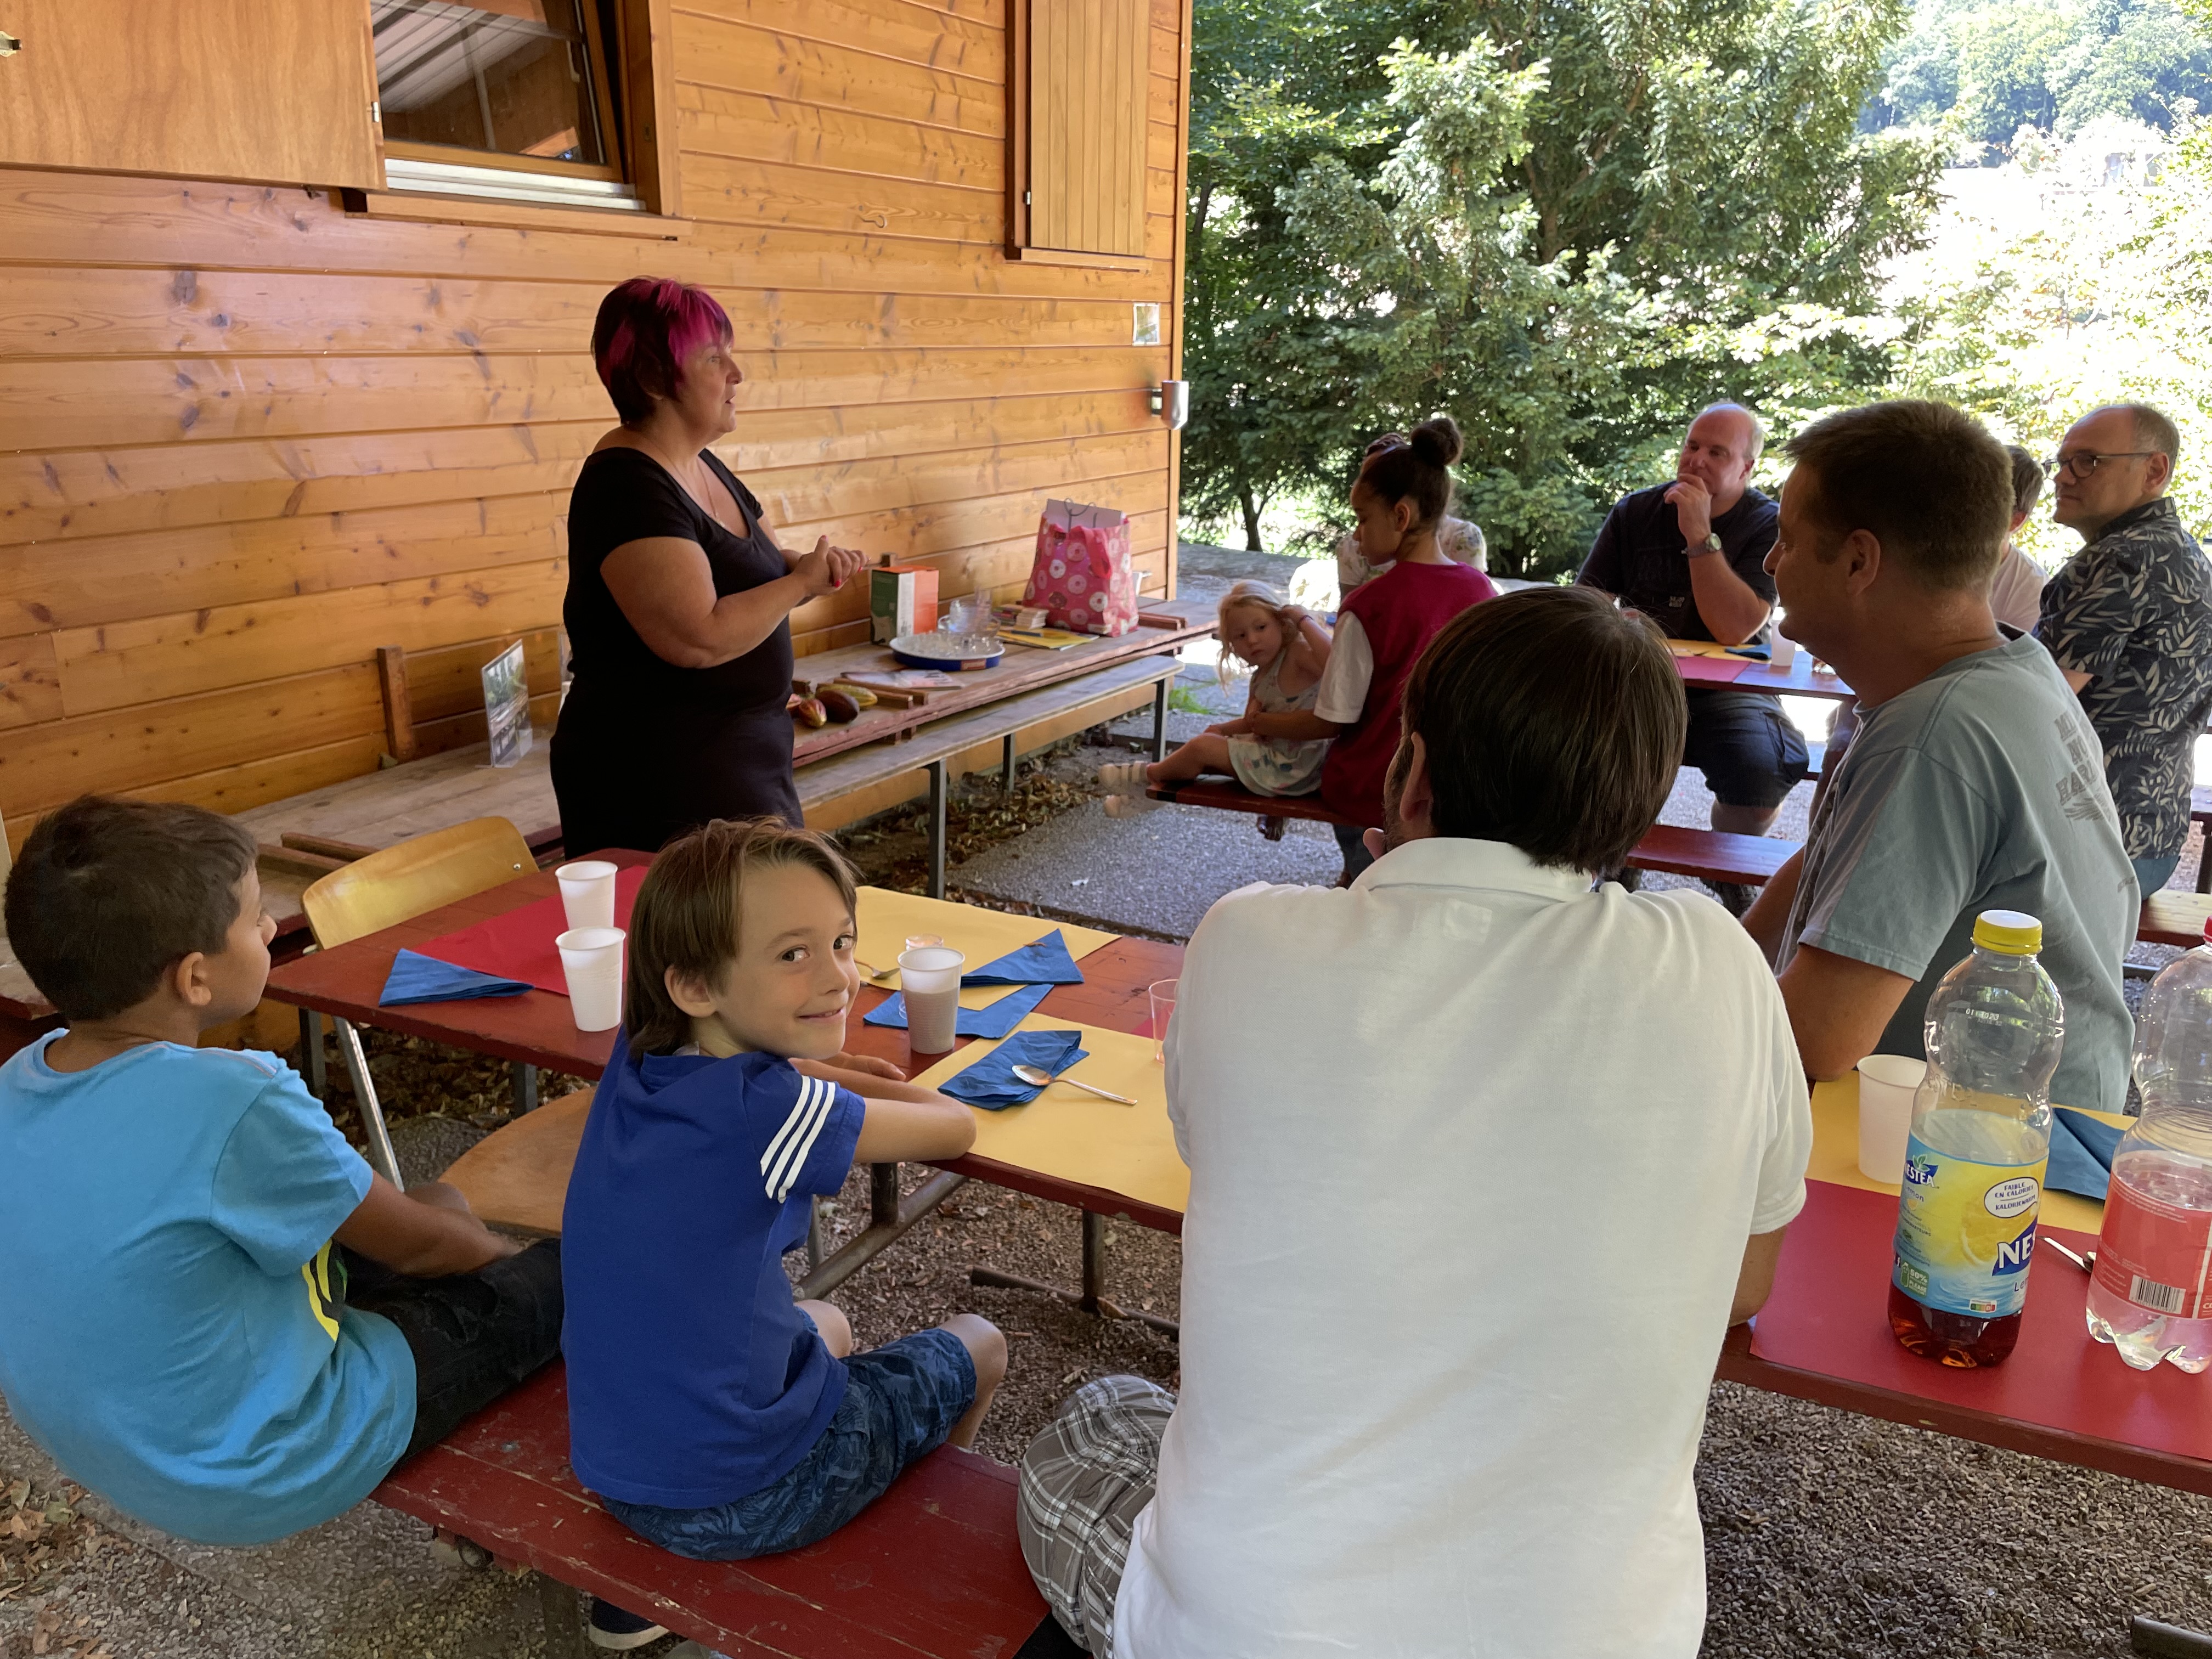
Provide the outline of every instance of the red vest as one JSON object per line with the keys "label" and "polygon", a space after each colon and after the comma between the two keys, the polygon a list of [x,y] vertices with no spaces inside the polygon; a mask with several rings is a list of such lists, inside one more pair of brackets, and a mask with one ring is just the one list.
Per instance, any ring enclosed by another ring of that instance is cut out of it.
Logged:
{"label": "red vest", "polygon": [[1321,798],[1330,809],[1369,827],[1382,827],[1384,776],[1400,741],[1401,702],[1405,684],[1422,651],[1454,617],[1474,604],[1496,597],[1498,591],[1481,571],[1455,562],[1433,566],[1399,561],[1381,576],[1360,586],[1344,602],[1341,613],[1358,617],[1372,653],[1373,671],[1359,720],[1329,745],[1322,772]]}

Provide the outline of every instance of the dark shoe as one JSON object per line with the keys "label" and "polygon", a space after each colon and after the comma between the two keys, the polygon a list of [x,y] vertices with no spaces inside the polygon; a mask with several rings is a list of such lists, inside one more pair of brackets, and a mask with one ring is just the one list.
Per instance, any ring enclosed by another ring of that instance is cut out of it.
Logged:
{"label": "dark shoe", "polygon": [[1643,872],[1639,868],[1625,866],[1607,872],[1601,878],[1600,885],[1607,881],[1618,884],[1626,892],[1639,891]]}
{"label": "dark shoe", "polygon": [[619,1608],[602,1599],[594,1598],[587,1634],[592,1645],[608,1650],[628,1650],[643,1647],[669,1634],[665,1626]]}
{"label": "dark shoe", "polygon": [[1731,915],[1741,918],[1749,908],[1753,897],[1753,890],[1747,885],[1732,883],[1708,882],[1707,885]]}
{"label": "dark shoe", "polygon": [[1263,837],[1272,842],[1279,842],[1284,838],[1287,827],[1287,819],[1279,816],[1262,816],[1256,819],[1257,828]]}

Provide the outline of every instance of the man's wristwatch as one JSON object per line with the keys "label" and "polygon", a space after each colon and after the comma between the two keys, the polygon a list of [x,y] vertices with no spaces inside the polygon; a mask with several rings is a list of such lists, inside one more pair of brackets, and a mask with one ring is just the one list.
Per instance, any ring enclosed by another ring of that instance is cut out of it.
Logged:
{"label": "man's wristwatch", "polygon": [[1695,557],[1722,552],[1724,549],[1722,538],[1716,533],[1710,533],[1701,541],[1689,545],[1685,550],[1687,556]]}

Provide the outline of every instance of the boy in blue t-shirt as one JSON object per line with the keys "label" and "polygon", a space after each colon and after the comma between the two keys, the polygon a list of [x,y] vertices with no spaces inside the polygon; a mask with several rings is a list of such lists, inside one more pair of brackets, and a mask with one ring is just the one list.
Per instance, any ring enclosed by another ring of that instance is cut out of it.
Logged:
{"label": "boy in blue t-shirt", "polygon": [[846,1016],[858,989],[853,873],[825,838],[776,823],[714,821],[661,851],[636,898],[629,945],[625,1032],[594,1098],[568,1190],[563,1226],[572,1468],[616,1516],[647,1540],[695,1559],[740,1559],[803,1547],[852,1520],[909,1464],[944,1443],[969,1446],[1006,1365],[1005,1339],[972,1314],[854,1356],[848,1322],[827,1302],[794,1302],[781,1258],[804,1238],[812,1195],[836,1194],[854,1164],[954,1158],[973,1144],[969,1109],[842,1053]]}
{"label": "boy in blue t-shirt", "polygon": [[0,1389],[12,1414],[71,1476],[141,1519],[189,1540],[233,1545],[268,1541],[333,1517],[367,1496],[400,1458],[434,1442],[553,1356],[561,1313],[557,1246],[520,1247],[483,1228],[457,1191],[434,1182],[404,1194],[370,1170],[289,1067],[270,1054],[196,1048],[202,1033],[258,1006],[270,964],[252,836],[231,820],[194,807],[82,797],[39,823],[7,882],[8,938],[30,978],[70,1022],[0,1066]]}

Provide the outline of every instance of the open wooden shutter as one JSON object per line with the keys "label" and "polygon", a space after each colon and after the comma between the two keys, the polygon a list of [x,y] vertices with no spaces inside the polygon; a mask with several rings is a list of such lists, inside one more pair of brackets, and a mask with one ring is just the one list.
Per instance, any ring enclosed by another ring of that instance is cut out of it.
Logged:
{"label": "open wooden shutter", "polygon": [[380,188],[384,182],[373,108],[378,94],[368,45],[367,0],[0,0],[0,28],[21,40],[21,51],[0,60],[0,164],[301,185]]}
{"label": "open wooden shutter", "polygon": [[1142,258],[1145,247],[1146,160],[1149,15],[1143,0],[1014,0],[1027,16],[1026,40],[1016,43],[1025,68],[1026,119],[1016,122],[1015,142],[1026,144],[1026,235],[1017,240],[1030,249]]}

